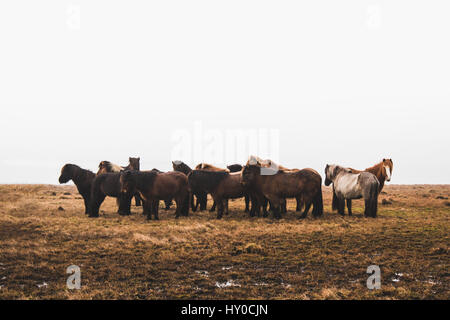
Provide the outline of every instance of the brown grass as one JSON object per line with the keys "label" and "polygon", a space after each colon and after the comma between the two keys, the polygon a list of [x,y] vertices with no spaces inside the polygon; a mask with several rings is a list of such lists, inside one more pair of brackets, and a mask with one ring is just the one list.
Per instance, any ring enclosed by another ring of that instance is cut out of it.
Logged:
{"label": "brown grass", "polygon": [[[161,209],[160,221],[145,221],[140,208],[133,208],[133,216],[123,217],[116,214],[115,200],[109,198],[103,206],[100,219],[89,219],[83,213],[83,202],[73,186],[18,185],[0,186],[0,298],[7,299],[235,299],[449,299],[449,228],[450,208],[447,201],[436,197],[449,198],[450,186],[387,186],[380,197],[379,219],[368,219],[363,217],[362,201],[354,201],[355,215],[342,217],[330,211],[330,190],[324,187],[325,215],[320,219],[297,220],[294,201],[288,203],[289,211],[280,222],[269,218],[250,218],[243,211],[244,205],[242,200],[230,202],[231,213],[219,221],[209,212],[191,214],[188,218],[174,219],[174,209],[167,212]],[[81,267],[82,289],[71,291],[66,288],[66,268],[73,264]],[[380,290],[371,291],[366,288],[367,267],[374,264],[381,266],[382,286]],[[383,199],[391,203],[382,206]]]}

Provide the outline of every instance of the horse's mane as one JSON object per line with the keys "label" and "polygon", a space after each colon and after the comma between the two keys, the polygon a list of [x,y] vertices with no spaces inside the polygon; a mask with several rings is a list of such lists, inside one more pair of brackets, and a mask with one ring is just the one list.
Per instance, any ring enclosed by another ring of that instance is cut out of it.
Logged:
{"label": "horse's mane", "polygon": [[99,168],[104,167],[107,171],[108,172],[119,172],[123,171],[124,168],[109,161],[102,161],[99,166]]}
{"label": "horse's mane", "polygon": [[72,175],[72,180],[77,179],[75,180],[79,180],[85,178],[91,178],[95,177],[95,173],[87,169],[84,169],[74,164],[65,164],[63,167],[63,171],[67,169],[66,168],[70,170]]}

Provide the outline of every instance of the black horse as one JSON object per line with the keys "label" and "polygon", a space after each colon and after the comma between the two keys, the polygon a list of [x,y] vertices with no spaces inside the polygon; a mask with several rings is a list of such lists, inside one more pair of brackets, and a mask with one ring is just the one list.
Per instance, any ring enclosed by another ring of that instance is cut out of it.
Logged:
{"label": "black horse", "polygon": [[90,200],[91,196],[91,189],[92,183],[96,175],[91,171],[83,169],[76,165],[72,164],[67,164],[63,166],[59,180],[60,184],[66,183],[72,180],[76,186],[80,194],[83,198],[85,206],[85,214],[89,213]]}

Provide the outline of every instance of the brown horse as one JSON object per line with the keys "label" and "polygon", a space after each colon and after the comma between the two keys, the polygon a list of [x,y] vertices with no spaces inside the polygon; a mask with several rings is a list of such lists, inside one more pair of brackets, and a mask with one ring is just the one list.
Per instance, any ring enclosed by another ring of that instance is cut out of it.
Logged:
{"label": "brown horse", "polygon": [[246,196],[246,191],[242,183],[241,173],[239,172],[232,173],[221,171],[193,170],[188,176],[189,185],[191,190],[202,189],[211,194],[217,206],[217,217],[218,219],[222,218],[224,212],[228,215],[228,200],[240,198]]}
{"label": "brown horse", "polygon": [[[208,194],[203,191],[199,191],[198,193],[192,193],[191,191],[190,200],[191,208],[193,212],[196,212],[199,203],[203,203],[204,205],[205,206],[200,205],[200,211],[206,210],[206,203],[207,195]],[[181,161],[177,160],[176,161],[172,161],[173,171],[176,171],[184,173],[187,176],[192,170],[188,165]],[[194,195],[197,199],[197,204],[196,206],[194,199]],[[201,199],[201,201],[198,200]]]}
{"label": "brown horse", "polygon": [[189,200],[188,179],[186,175],[180,172],[175,171],[167,172],[158,172],[155,170],[150,171],[127,171],[123,173],[120,180],[122,193],[130,193],[139,192],[144,201],[144,211],[147,215],[147,219],[151,219],[152,213],[157,221],[158,217],[158,205],[160,200],[171,199],[175,199],[176,205],[177,206],[175,214],[177,219],[181,215],[187,216],[189,208]]}
{"label": "brown horse", "polygon": [[[381,193],[385,183],[385,181],[389,182],[391,180],[391,176],[393,171],[393,163],[392,159],[383,159],[381,162],[373,166],[362,171],[350,168],[348,168],[352,173],[356,173],[367,172],[374,174],[377,178],[380,184],[379,193]],[[333,189],[332,210],[338,210],[339,202],[335,192]],[[352,215],[352,199],[347,199],[346,201],[349,215]]]}
{"label": "brown horse", "polygon": [[116,198],[118,206],[118,213],[121,215],[130,215],[131,200],[134,194],[132,193],[122,192],[120,182],[120,178],[123,173],[112,172],[114,173],[103,173],[96,176],[92,183],[90,205],[89,217],[99,217],[99,209],[104,200],[107,196]]}
{"label": "brown horse", "polygon": [[[246,165],[255,165],[259,166],[263,168],[268,168],[272,170],[278,171],[279,170],[286,172],[295,172],[300,170],[298,169],[290,169],[279,164],[269,159],[265,159],[265,160],[253,155],[249,157],[249,159]],[[303,203],[301,199],[297,199],[297,203],[296,210],[297,212],[301,211],[302,207],[303,207]],[[287,205],[286,200],[285,198],[281,208],[281,213],[286,213],[287,211]],[[266,200],[264,206],[263,204],[264,212],[266,215],[267,213],[267,202]],[[272,210],[272,205],[271,208]]]}
{"label": "brown horse", "polygon": [[[230,172],[230,170],[217,167],[213,165],[206,163],[199,163],[195,168],[195,170],[202,170],[216,172]],[[205,198],[197,199],[200,200],[200,211],[202,211],[201,207],[204,207],[206,211],[207,203],[207,193]],[[216,208],[216,203],[214,202],[212,208],[211,206],[210,212],[214,212]],[[197,208],[199,204],[197,200],[196,208]]]}
{"label": "brown horse", "polygon": [[91,171],[83,169],[76,165],[72,164],[67,164],[63,166],[59,180],[60,184],[66,183],[72,180],[76,186],[78,191],[83,198],[85,206],[85,214],[88,214],[89,212],[91,193],[91,189],[92,183],[96,175]]}
{"label": "brown horse", "polygon": [[[120,166],[111,162],[107,161],[101,161],[99,165],[99,169],[97,173],[97,175],[103,173],[120,172],[128,170],[133,170],[140,171],[140,157],[135,158],[131,157],[129,157],[129,163],[126,167]],[[136,206],[141,206],[141,199],[138,193],[134,197]]]}
{"label": "brown horse", "polygon": [[244,185],[254,190],[259,196],[259,203],[262,203],[262,197],[266,198],[272,203],[274,215],[277,219],[281,218],[280,210],[285,198],[295,198],[305,204],[305,209],[300,218],[305,218],[312,204],[313,207],[312,213],[316,217],[323,215],[323,203],[321,186],[322,182],[321,176],[317,173],[309,169],[305,169],[293,172],[289,172],[280,170],[275,170],[270,174],[261,174],[262,167],[259,165],[249,165],[245,166],[242,172],[242,180]]}

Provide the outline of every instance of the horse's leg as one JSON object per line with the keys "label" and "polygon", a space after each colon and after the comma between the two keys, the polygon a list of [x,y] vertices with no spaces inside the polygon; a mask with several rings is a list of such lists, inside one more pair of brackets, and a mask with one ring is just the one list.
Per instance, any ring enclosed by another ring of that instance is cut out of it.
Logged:
{"label": "horse's leg", "polygon": [[97,195],[92,197],[91,202],[91,206],[90,204],[91,209],[89,215],[89,217],[98,217],[99,215],[99,209],[101,205],[106,197],[104,194],[99,194]]}
{"label": "horse's leg", "polygon": [[155,200],[154,203],[154,207],[153,211],[154,217],[155,220],[159,220],[159,205],[160,201],[159,200]]}
{"label": "horse's leg", "polygon": [[164,201],[165,205],[165,210],[169,210],[172,204],[172,199],[168,200],[170,199],[168,199]]}
{"label": "horse's leg", "polygon": [[379,192],[378,188],[374,188],[371,199],[372,203],[372,212],[371,216],[372,218],[376,218],[377,214],[378,200],[378,196]]}
{"label": "horse's leg", "polygon": [[339,200],[334,190],[334,185],[333,183],[333,187],[332,189],[333,193],[332,204],[332,211],[339,210]]}
{"label": "horse's leg", "polygon": [[179,194],[175,197],[176,209],[175,213],[175,217],[177,220],[180,216],[182,212],[182,208],[184,203],[185,198],[181,195]]}
{"label": "horse's leg", "polygon": [[202,193],[200,199],[200,211],[204,211],[207,210],[207,193]]}
{"label": "horse's leg", "polygon": [[345,199],[342,199],[338,198],[337,201],[338,201],[337,206],[338,204],[338,213],[343,216],[345,215]]}
{"label": "horse's leg", "polygon": [[229,213],[229,200],[227,199],[224,200],[225,204],[225,214],[228,215]]}
{"label": "horse's leg", "polygon": [[137,206],[141,206],[142,204],[141,198],[138,192],[134,197],[135,201],[135,205]]}
{"label": "horse's leg", "polygon": [[272,206],[272,210],[274,218],[276,219],[280,219],[281,217],[281,213],[283,202],[284,199],[280,198],[276,196],[274,196],[268,199]]}
{"label": "horse's leg", "polygon": [[296,196],[296,201],[297,203],[296,208],[296,212],[300,212],[303,206],[302,199],[301,195],[300,197],[299,195],[297,198]]}
{"label": "horse's leg", "polygon": [[147,221],[152,219],[152,215],[153,205],[152,200],[144,200],[143,198],[143,215],[146,216]]}
{"label": "horse's leg", "polygon": [[371,211],[372,203],[370,197],[365,197],[364,199],[365,203],[365,207],[364,214],[365,217],[371,217]]}
{"label": "horse's leg", "polygon": [[298,218],[302,219],[306,218],[312,204],[312,202],[307,202],[309,203],[305,203],[305,207],[304,211],[300,217]]}
{"label": "horse's leg", "polygon": [[250,210],[250,197],[247,193],[245,196],[245,208],[244,212],[249,212]]}
{"label": "horse's leg", "polygon": [[214,198],[215,203],[217,203],[217,219],[221,219],[223,215],[224,209],[224,200],[220,198]]}
{"label": "horse's leg", "polygon": [[347,205],[348,211],[349,216],[352,216],[352,201],[351,199],[347,199],[346,203],[347,201]]}
{"label": "horse's leg", "polygon": [[269,200],[265,197],[264,196],[260,197],[260,200],[259,200],[262,206],[263,212],[263,217],[267,217],[268,216],[268,212],[267,207],[269,203]]}
{"label": "horse's leg", "polygon": [[216,209],[216,201],[214,201],[213,205],[210,210],[210,212],[214,212]]}
{"label": "horse's leg", "polygon": [[285,198],[281,200],[280,212],[283,213],[287,213],[287,199]]}
{"label": "horse's leg", "polygon": [[85,207],[85,214],[89,214],[90,199],[91,198],[87,196],[83,196],[84,203]]}
{"label": "horse's leg", "polygon": [[130,215],[131,204],[132,196],[131,196],[127,194],[120,194],[118,198],[116,198],[116,200],[118,204],[118,214],[121,215]]}

